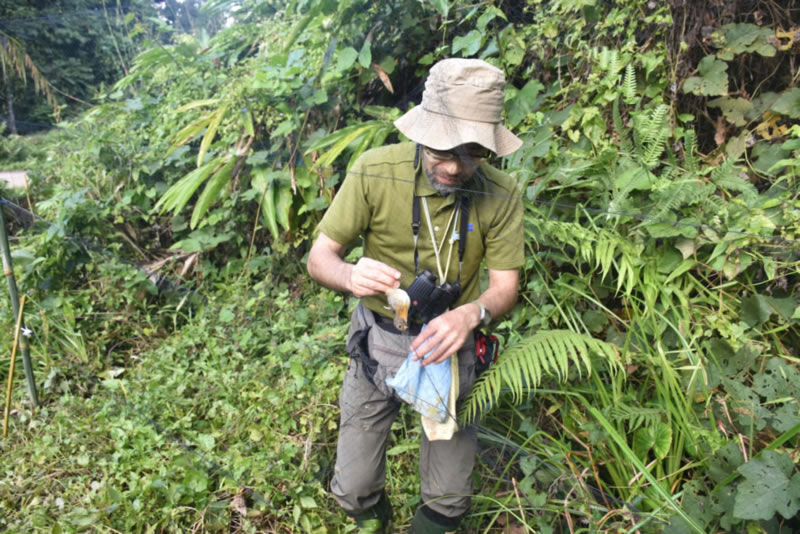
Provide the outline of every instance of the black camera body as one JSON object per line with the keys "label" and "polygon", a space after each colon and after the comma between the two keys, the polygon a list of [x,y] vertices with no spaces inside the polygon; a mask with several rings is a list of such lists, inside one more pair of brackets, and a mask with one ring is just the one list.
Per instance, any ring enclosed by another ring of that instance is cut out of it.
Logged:
{"label": "black camera body", "polygon": [[418,323],[426,323],[445,312],[461,295],[461,288],[459,282],[453,283],[446,282],[442,285],[437,285],[435,276],[427,269],[420,273],[407,290],[411,303],[409,314],[410,319]]}

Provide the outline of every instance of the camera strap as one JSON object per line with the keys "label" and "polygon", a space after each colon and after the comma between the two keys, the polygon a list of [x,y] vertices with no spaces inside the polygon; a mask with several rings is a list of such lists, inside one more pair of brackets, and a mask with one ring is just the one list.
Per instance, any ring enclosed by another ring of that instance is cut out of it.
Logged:
{"label": "camera strap", "polygon": [[[470,195],[462,195],[460,199],[458,207],[454,208],[458,213],[458,217],[454,226],[451,239],[451,247],[454,241],[458,241],[458,281],[460,284],[460,279],[466,245],[466,240],[468,229],[469,207]],[[414,254],[415,276],[419,275],[419,263],[418,242],[419,230],[421,225],[420,216],[420,197],[414,194],[412,204],[412,228],[414,247]],[[426,201],[424,202],[426,215],[430,228],[434,252],[439,263],[439,256],[432,225],[430,221],[430,215]]]}

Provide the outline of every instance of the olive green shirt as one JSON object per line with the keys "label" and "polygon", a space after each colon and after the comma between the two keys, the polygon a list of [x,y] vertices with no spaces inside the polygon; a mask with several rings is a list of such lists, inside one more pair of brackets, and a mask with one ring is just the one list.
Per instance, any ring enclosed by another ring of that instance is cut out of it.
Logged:
{"label": "olive green shirt", "polygon": [[[382,147],[365,152],[348,172],[342,185],[317,229],[341,245],[347,246],[362,234],[364,238],[364,255],[398,269],[402,273],[401,287],[405,289],[414,281],[414,244],[412,228],[412,203],[414,193],[427,200],[443,270],[447,269],[447,281],[454,282],[458,277],[458,242],[449,245],[454,224],[450,217],[459,204],[454,197],[471,190],[467,231],[466,246],[461,274],[462,295],[453,307],[475,300],[480,294],[479,271],[481,261],[485,256],[489,268],[495,270],[512,270],[524,265],[523,216],[521,197],[514,179],[484,162],[478,167],[470,180],[455,194],[443,196],[432,187],[420,164],[415,168],[415,143],[402,143]],[[429,269],[438,279],[438,272],[424,205],[420,201],[420,225],[418,241],[419,270]],[[384,295],[364,297],[364,304],[373,311],[389,316]],[[449,268],[445,267],[449,256]]]}

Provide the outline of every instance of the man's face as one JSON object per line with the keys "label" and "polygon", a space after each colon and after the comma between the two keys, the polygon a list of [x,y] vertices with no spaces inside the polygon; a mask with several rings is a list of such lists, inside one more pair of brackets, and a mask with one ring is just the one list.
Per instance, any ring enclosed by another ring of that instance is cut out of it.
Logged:
{"label": "man's face", "polygon": [[437,151],[424,146],[422,162],[424,171],[434,189],[443,195],[449,194],[462,187],[474,172],[481,160],[489,155],[489,151],[478,144],[471,143],[456,147],[448,151]]}

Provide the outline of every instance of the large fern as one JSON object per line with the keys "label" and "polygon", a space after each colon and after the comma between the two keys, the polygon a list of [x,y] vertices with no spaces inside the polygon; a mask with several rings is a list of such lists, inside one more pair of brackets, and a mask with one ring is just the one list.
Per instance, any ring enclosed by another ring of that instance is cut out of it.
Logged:
{"label": "large fern", "polygon": [[489,368],[476,382],[461,408],[460,413],[462,420],[472,421],[493,407],[499,398],[502,390],[507,388],[512,394],[512,402],[519,405],[524,399],[524,394],[533,390],[539,386],[544,378],[554,378],[564,382],[572,369],[577,371],[579,375],[592,373],[591,355],[596,355],[606,361],[612,373],[619,371],[622,367],[618,350],[616,346],[591,337],[566,330],[542,330],[511,347],[501,354],[496,364]]}
{"label": "large fern", "polygon": [[560,248],[568,245],[574,248],[579,256],[576,260],[584,262],[599,270],[603,279],[612,272],[612,268],[616,271],[617,291],[624,289],[624,293],[628,295],[633,291],[642,264],[641,257],[641,246],[633,244],[629,239],[612,231],[575,222],[554,221],[540,218],[531,213],[525,216],[527,234],[532,240]]}

